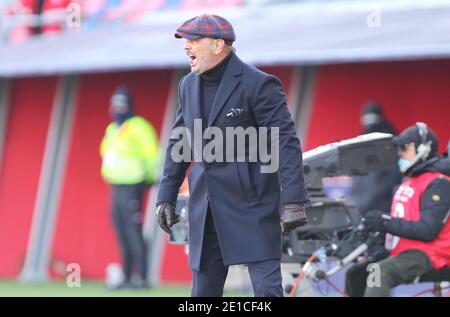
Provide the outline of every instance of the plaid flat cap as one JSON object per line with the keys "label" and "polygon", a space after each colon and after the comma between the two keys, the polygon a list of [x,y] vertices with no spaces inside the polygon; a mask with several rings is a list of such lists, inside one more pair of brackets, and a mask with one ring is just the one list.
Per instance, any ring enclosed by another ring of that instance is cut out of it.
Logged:
{"label": "plaid flat cap", "polygon": [[203,14],[188,20],[181,25],[177,30],[175,34],[175,38],[196,39],[203,37],[208,37],[218,39],[223,39],[229,46],[235,39],[235,34],[232,25],[225,19],[217,15],[207,14]]}

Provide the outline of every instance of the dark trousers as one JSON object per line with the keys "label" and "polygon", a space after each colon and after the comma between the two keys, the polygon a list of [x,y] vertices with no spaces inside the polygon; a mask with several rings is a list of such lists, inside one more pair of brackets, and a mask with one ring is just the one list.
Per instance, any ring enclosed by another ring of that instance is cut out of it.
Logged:
{"label": "dark trousers", "polygon": [[126,281],[130,281],[132,273],[136,273],[141,279],[145,280],[147,275],[146,273],[147,269],[146,248],[142,232],[142,204],[144,191],[145,187],[144,184],[135,184],[131,185],[112,185],[112,216],[115,229],[120,248],[123,264],[123,269]]}
{"label": "dark trousers", "polygon": [[[202,256],[199,271],[192,271],[193,274],[192,297],[222,297],[224,286],[228,272],[228,266],[223,264],[223,259],[217,235],[214,229],[214,224],[209,209],[205,227],[205,234],[202,249]],[[259,262],[247,263],[250,277],[255,297],[283,297],[280,259],[271,259]]]}
{"label": "dark trousers", "polygon": [[349,268],[346,274],[346,281],[345,290],[348,295],[354,297],[386,297],[390,296],[390,290],[395,287],[404,284],[410,284],[418,277],[428,272],[433,269],[431,262],[426,254],[417,250],[408,250],[395,256],[391,256],[381,261],[376,262],[379,266],[379,285],[373,282],[378,277],[374,275],[377,271],[373,270],[368,267],[372,263],[369,261],[359,263]]}

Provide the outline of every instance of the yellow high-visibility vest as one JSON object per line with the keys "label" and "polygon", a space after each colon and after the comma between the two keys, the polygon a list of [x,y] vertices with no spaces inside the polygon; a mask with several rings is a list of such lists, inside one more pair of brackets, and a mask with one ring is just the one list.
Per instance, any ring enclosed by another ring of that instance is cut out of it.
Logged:
{"label": "yellow high-visibility vest", "polygon": [[154,183],[158,178],[158,174],[160,167],[160,156],[159,143],[156,132],[151,124],[143,118],[138,116],[134,116],[126,120],[121,126],[114,122],[110,123],[107,128],[100,146],[100,153],[102,160],[101,173],[106,182],[113,184],[135,184],[143,182]]}

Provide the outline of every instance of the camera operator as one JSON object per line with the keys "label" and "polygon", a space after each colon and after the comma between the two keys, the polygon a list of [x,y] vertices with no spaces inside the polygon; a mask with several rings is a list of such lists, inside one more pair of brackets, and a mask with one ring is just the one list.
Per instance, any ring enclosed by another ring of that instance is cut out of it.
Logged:
{"label": "camera operator", "polygon": [[390,216],[381,211],[375,210],[369,211],[364,215],[363,222],[366,229],[370,231],[386,233],[386,247],[389,251],[389,257],[378,262],[379,266],[379,283],[372,283],[368,285],[367,281],[369,274],[366,267],[373,261],[369,260],[355,265],[348,270],[346,276],[346,291],[349,296],[385,297],[390,296],[390,290],[398,285],[411,283],[418,277],[434,269],[439,269],[450,265],[450,158],[437,155],[438,141],[436,134],[423,123],[419,123],[404,130],[394,141],[399,150],[399,169],[406,177],[397,191],[392,203]]}

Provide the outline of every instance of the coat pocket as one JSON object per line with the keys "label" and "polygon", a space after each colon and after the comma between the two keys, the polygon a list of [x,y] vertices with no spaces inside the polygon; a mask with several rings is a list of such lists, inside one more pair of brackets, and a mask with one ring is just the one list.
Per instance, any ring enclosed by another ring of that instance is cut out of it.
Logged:
{"label": "coat pocket", "polygon": [[247,123],[243,125],[249,125],[252,120],[251,116],[249,115],[249,111],[245,108],[240,108],[236,110],[238,110],[240,110],[243,112],[234,112],[232,111],[236,111],[232,109],[229,109],[229,111],[225,116],[224,121],[223,121],[225,126],[232,126],[236,127],[240,126],[244,123]]}
{"label": "coat pocket", "polygon": [[250,178],[249,167],[247,163],[236,163],[239,178],[241,182],[241,186],[242,186],[249,201],[253,201],[257,200],[257,195],[255,190],[251,182]]}

